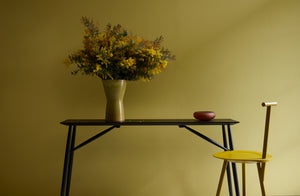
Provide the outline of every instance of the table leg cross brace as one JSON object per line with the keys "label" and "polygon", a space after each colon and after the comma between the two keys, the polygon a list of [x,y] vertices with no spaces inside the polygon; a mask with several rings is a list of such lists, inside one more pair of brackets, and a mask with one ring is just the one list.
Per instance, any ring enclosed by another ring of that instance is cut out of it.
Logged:
{"label": "table leg cross brace", "polygon": [[205,140],[215,145],[220,148],[221,148],[226,151],[229,151],[229,149],[221,145],[215,141],[202,134],[191,128],[185,125],[179,125],[180,128],[185,128],[191,132],[195,134]]}
{"label": "table leg cross brace", "polygon": [[98,138],[102,136],[110,131],[115,128],[120,128],[120,126],[113,126],[101,132],[94,136],[82,143],[77,146],[73,149],[74,151],[81,147],[82,147],[93,141]]}

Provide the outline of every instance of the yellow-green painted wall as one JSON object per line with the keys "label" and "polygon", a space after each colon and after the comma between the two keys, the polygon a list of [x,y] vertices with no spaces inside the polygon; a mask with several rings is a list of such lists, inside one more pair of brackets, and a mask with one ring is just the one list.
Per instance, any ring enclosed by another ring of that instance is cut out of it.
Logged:
{"label": "yellow-green painted wall", "polygon": [[[24,1],[2,1],[0,8],[1,23],[0,38],[1,93],[0,100],[0,195],[27,196],[48,196],[59,195],[61,182],[67,128],[58,123],[68,118],[103,118],[105,103],[103,88],[99,79],[82,76],[72,76],[62,63],[62,59],[72,50],[81,47],[82,33],[81,16],[91,16],[103,26],[109,22],[113,24],[120,24],[147,39],[153,39],[161,34],[166,37],[164,45],[176,54],[177,60],[169,64],[166,70],[149,83],[137,82],[129,82],[125,98],[125,110],[127,118],[191,118],[195,110],[214,110],[218,118],[232,118],[242,122],[232,128],[236,149],[247,149],[261,150],[265,111],[259,104],[263,101],[278,101],[279,105],[274,108],[272,115],[269,151],[275,159],[267,165],[266,184],[268,195],[300,195],[300,131],[299,119],[300,103],[300,0],[155,0],[151,1],[139,0],[88,0],[84,1],[72,0],[51,0],[40,1],[32,0]],[[117,129],[76,152],[72,180],[71,196],[94,196],[98,195],[113,196],[151,196],[155,195],[172,196],[211,196],[215,194],[222,162],[212,157],[219,149],[183,130],[175,127],[136,128],[135,127]],[[253,196],[260,195],[256,166],[248,166],[248,194]],[[78,143],[98,133],[99,128],[92,127],[78,130]],[[214,127],[199,128],[200,131],[221,143],[221,129]],[[228,195],[227,189],[224,185],[223,195]]]}

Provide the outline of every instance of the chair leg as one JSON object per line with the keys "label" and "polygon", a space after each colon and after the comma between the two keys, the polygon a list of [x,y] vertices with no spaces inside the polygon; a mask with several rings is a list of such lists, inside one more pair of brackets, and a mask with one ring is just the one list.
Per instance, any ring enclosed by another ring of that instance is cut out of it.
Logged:
{"label": "chair leg", "polygon": [[220,196],[221,191],[224,177],[228,163],[228,161],[226,160],[224,160],[221,173],[220,177],[217,191],[216,196]]}
{"label": "chair leg", "polygon": [[243,196],[246,196],[246,164],[244,163],[242,163],[242,171],[243,185]]}
{"label": "chair leg", "polygon": [[259,178],[260,184],[262,195],[262,196],[266,196],[266,192],[264,184],[264,176],[265,164],[257,163],[258,174]]}
{"label": "chair leg", "polygon": [[266,163],[261,163],[260,166],[261,164],[261,169],[262,181],[264,181],[265,173],[265,169]]}

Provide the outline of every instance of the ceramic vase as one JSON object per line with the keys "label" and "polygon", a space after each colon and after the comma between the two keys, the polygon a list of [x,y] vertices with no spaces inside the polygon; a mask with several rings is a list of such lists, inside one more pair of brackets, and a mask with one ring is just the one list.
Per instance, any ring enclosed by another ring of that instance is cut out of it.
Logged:
{"label": "ceramic vase", "polygon": [[106,98],[106,121],[115,122],[121,122],[125,121],[124,111],[123,100],[125,94],[126,88],[126,80],[102,80]]}

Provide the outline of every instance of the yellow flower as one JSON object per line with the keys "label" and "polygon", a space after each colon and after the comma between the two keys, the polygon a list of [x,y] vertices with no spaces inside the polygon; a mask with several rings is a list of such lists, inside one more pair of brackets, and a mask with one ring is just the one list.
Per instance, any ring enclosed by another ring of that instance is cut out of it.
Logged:
{"label": "yellow flower", "polygon": [[164,68],[167,66],[168,62],[169,61],[164,60],[162,61],[160,61],[160,65]]}
{"label": "yellow flower", "polygon": [[124,58],[120,64],[123,68],[124,67],[129,68],[129,67],[136,68],[136,67],[132,65],[135,65],[136,62],[135,59],[134,59],[130,57],[131,58],[125,59]]}
{"label": "yellow flower", "polygon": [[160,50],[156,50],[156,54],[158,58],[161,58],[162,54]]}
{"label": "yellow flower", "polygon": [[139,54],[140,57],[141,55],[142,59],[145,59],[143,58],[147,56],[142,52],[144,51],[140,50],[136,53]]}
{"label": "yellow flower", "polygon": [[152,56],[150,57],[154,57],[155,54],[156,56],[156,52],[153,48],[152,46],[150,49],[147,49],[148,53]]}
{"label": "yellow flower", "polygon": [[96,36],[96,41],[103,41],[104,40],[104,36],[106,36],[102,33],[99,33],[97,37]]}
{"label": "yellow flower", "polygon": [[93,72],[99,72],[97,71],[102,70],[101,66],[98,64],[96,64],[96,69],[93,70]]}
{"label": "yellow flower", "polygon": [[158,68],[160,67],[156,67],[155,69],[151,70],[151,73],[155,75],[156,74],[160,73],[162,71]]}
{"label": "yellow flower", "polygon": [[116,46],[120,48],[125,46],[126,44],[126,42],[124,41],[118,41],[116,45]]}
{"label": "yellow flower", "polygon": [[148,78],[144,78],[143,76],[142,80],[145,82],[149,82],[151,80]]}
{"label": "yellow flower", "polygon": [[128,61],[128,65],[131,66],[134,64],[135,64],[135,59],[134,59],[130,57],[127,61]]}
{"label": "yellow flower", "polygon": [[141,37],[137,36],[135,38],[135,44],[138,45],[143,42],[143,39]]}
{"label": "yellow flower", "polygon": [[101,61],[105,61],[104,60],[101,54],[98,54],[97,56],[96,54],[97,60]]}
{"label": "yellow flower", "polygon": [[101,66],[98,64],[96,64],[96,71],[102,70]]}
{"label": "yellow flower", "polygon": [[162,54],[160,50],[159,49],[155,50],[152,46],[149,50],[148,48],[147,51],[150,55],[151,57],[160,58],[161,58]]}
{"label": "yellow flower", "polygon": [[84,37],[89,37],[91,35],[90,31],[86,29],[86,31],[85,29],[83,33]]}

